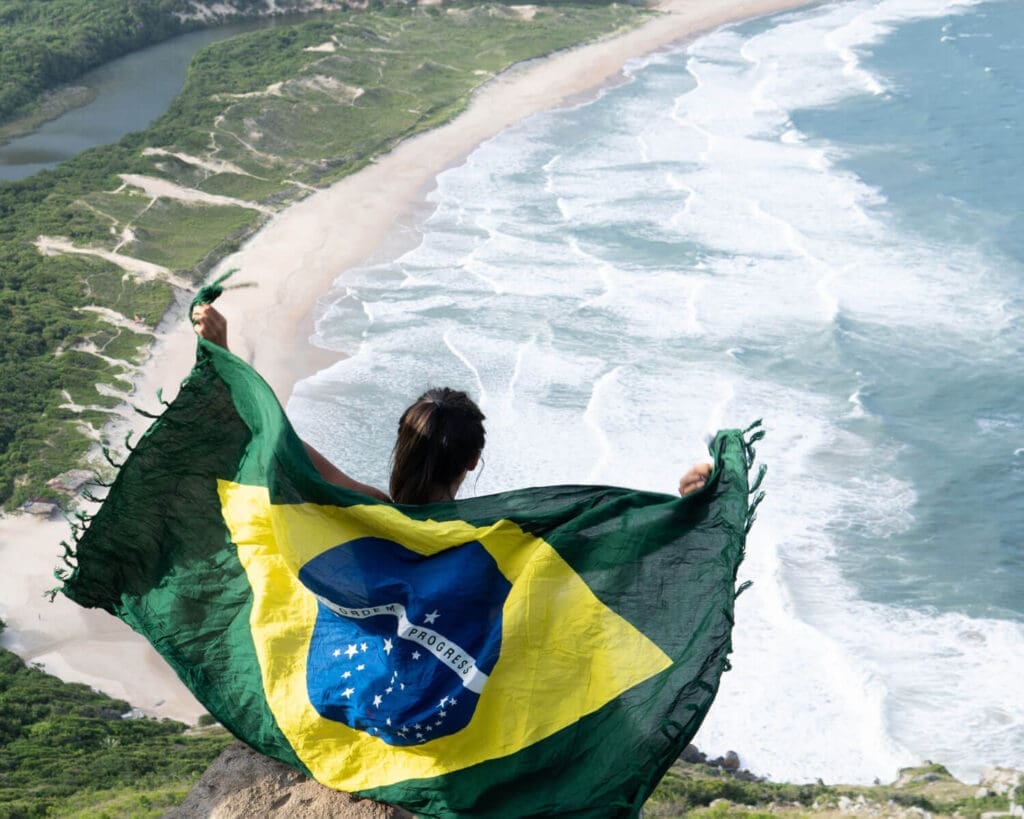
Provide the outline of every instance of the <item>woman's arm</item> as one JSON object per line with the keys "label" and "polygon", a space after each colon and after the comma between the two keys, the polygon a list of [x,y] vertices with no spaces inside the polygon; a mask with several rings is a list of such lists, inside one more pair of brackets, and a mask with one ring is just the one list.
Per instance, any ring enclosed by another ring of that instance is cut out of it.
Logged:
{"label": "woman's arm", "polygon": [[382,501],[390,502],[388,495],[375,487],[361,483],[348,476],[334,465],[313,447],[307,443],[303,441],[303,445],[313,464],[321,476],[328,482],[338,486],[370,496]]}
{"label": "woman's arm", "polygon": [[[369,485],[358,482],[341,471],[313,447],[303,441],[304,447],[318,473],[327,481],[335,485],[387,502],[391,499],[382,491]],[[197,305],[192,312],[192,322],[196,333],[211,342],[228,349],[227,338],[227,322],[224,316],[209,304]]]}

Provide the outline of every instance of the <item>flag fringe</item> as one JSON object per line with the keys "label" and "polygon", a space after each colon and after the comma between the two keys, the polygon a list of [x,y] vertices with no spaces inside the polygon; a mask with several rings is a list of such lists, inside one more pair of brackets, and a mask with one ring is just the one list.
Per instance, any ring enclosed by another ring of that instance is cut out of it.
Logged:
{"label": "flag fringe", "polygon": [[[745,539],[756,519],[756,510],[767,494],[760,489],[767,472],[767,466],[760,463],[754,483],[747,490],[748,497],[753,496],[746,511],[744,529],[744,541],[733,571],[733,581],[736,581],[739,567],[745,557]],[[651,774],[641,787],[632,803],[626,806],[616,803],[615,807],[624,807],[632,819],[640,816],[644,803],[665,770],[656,763],[658,755],[651,753],[651,764],[647,766]],[[668,742],[674,759],[683,752],[689,733],[684,725],[665,716],[661,721],[660,730]],[[741,436],[748,479],[756,458],[756,451],[753,445],[767,434],[762,427],[762,419],[758,419],[741,432]],[[730,638],[729,646],[720,661],[722,673],[732,670],[732,664],[727,655],[732,651]],[[746,579],[734,589],[733,602],[754,583]],[[735,618],[730,606],[722,609],[722,614],[732,628],[735,624]],[[716,688],[705,681],[699,679],[696,685],[714,696]],[[697,716],[698,706],[692,703],[685,707]]]}
{"label": "flag fringe", "polygon": [[[62,510],[62,515],[70,528],[70,541],[62,540],[63,553],[59,558],[64,565],[54,569],[53,575],[61,584],[43,593],[52,602],[73,577],[77,569],[77,547],[94,517],[80,511],[75,511],[70,515]],[[198,304],[211,303],[224,292],[223,282],[238,270],[233,268],[217,278],[214,282],[199,289],[190,306],[190,312]],[[125,463],[116,461],[108,446],[104,445],[99,448],[103,457],[119,474]],[[110,481],[104,481],[94,469],[91,482],[93,485],[109,489],[116,483],[117,475]],[[147,411],[133,404],[128,405],[139,415],[157,421],[163,417],[163,413],[155,414]],[[106,499],[98,497],[88,489],[84,489],[80,495],[89,502],[101,503]],[[124,447],[130,455],[137,448],[131,443],[132,432],[128,431],[124,439]],[[170,403],[163,398],[163,389],[159,387],[156,391],[157,401],[165,408],[170,407]]]}
{"label": "flag fringe", "polygon": [[[151,413],[135,405],[131,405],[132,409],[140,416],[155,420],[161,416],[158,414]],[[162,393],[162,390],[158,390],[158,393]],[[160,397],[158,394],[158,398]]]}
{"label": "flag fringe", "polygon": [[753,585],[753,581],[747,580],[740,584],[737,588],[734,593],[734,600]]}
{"label": "flag fringe", "polygon": [[761,464],[759,467],[758,473],[754,483],[748,490],[748,495],[753,494],[759,489],[767,472],[768,468],[766,464]]}
{"label": "flag fringe", "polygon": [[222,283],[238,271],[238,268],[231,268],[212,282],[204,286],[197,291],[190,304],[189,313],[190,321],[193,309],[201,304],[211,304],[223,294],[225,288]]}

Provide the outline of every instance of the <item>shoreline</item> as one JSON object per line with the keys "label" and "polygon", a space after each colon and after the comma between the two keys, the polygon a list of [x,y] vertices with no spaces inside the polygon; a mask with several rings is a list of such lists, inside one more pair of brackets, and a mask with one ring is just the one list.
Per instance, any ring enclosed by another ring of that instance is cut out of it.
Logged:
{"label": "shoreline", "polygon": [[[584,100],[621,78],[625,64],[721,26],[807,5],[807,0],[743,0],[720,8],[708,0],[696,3],[685,0],[663,0],[655,6],[661,15],[623,33],[515,66],[484,84],[474,94],[467,109],[451,122],[407,139],[360,171],[314,193],[274,216],[241,250],[219,263],[214,273],[240,268],[229,284],[246,286],[220,303],[229,320],[233,351],[253,365],[272,386],[284,405],[295,384],[343,356],[308,344],[317,305],[346,270],[359,266],[391,240],[395,227],[415,228],[437,175],[463,161],[477,146],[531,115]],[[175,332],[192,344],[187,325]]]}
{"label": "shoreline", "polygon": [[[365,168],[275,214],[241,250],[219,263],[214,274],[236,267],[241,270],[227,285],[240,287],[218,305],[229,319],[231,348],[265,377],[285,405],[296,382],[342,358],[342,354],[313,347],[310,342],[318,301],[328,294],[340,275],[379,253],[394,239],[396,228],[414,228],[438,173],[463,161],[478,145],[529,116],[586,98],[619,79],[626,63],[718,27],[806,5],[808,0],[744,0],[719,6],[712,0],[663,0],[655,6],[661,14],[626,32],[518,65],[492,79],[475,92],[466,111],[447,124],[406,140]],[[0,642],[29,663],[38,662],[64,680],[85,683],[128,701],[148,714],[193,722],[205,711],[144,639],[104,612],[81,609],[60,595],[51,606],[41,595],[56,584],[51,576],[69,529],[64,523],[17,515],[0,519],[0,599],[8,626]],[[195,339],[180,303],[170,309],[157,329],[150,354],[134,376],[134,402],[152,411],[158,388],[170,399],[192,366]],[[138,418],[127,425],[138,435],[150,421]],[[130,667],[130,681],[120,672]]]}
{"label": "shoreline", "polygon": [[96,90],[88,86],[73,82],[67,85],[44,92],[38,103],[28,112],[0,126],[0,148],[14,140],[34,133],[47,123],[54,120],[75,109],[85,106],[94,100],[97,94]]}

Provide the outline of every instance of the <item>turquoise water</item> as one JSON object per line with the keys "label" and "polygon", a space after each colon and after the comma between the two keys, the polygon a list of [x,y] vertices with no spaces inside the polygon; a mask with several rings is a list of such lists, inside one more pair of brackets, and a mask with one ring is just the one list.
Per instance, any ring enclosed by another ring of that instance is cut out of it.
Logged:
{"label": "turquoise water", "polygon": [[1024,766],[1024,549],[1024,377],[1021,373],[1024,247],[1020,136],[1024,122],[1024,19],[1015,3],[853,0],[727,28],[628,66],[628,82],[583,105],[534,117],[479,147],[463,165],[441,174],[410,251],[345,274],[325,301],[316,340],[351,357],[299,385],[289,409],[313,443],[358,477],[385,485],[391,436],[402,408],[431,383],[464,387],[478,397],[489,421],[485,469],[462,490],[478,494],[531,484],[595,481],[671,491],[682,468],[701,458],[706,433],[763,417],[770,433],[758,450],[770,467],[768,490],[741,574],[756,583],[739,601],[734,666],[697,741],[714,754],[734,748],[752,770],[778,778],[837,781],[892,779],[898,767],[932,758],[968,780],[990,765]]}

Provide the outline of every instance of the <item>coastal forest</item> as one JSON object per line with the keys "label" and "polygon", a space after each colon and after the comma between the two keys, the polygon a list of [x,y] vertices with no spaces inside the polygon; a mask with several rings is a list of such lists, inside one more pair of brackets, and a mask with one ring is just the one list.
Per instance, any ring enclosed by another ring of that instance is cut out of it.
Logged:
{"label": "coastal forest", "polygon": [[181,722],[135,717],[128,702],[111,698],[82,684],[66,683],[37,667],[27,666],[17,655],[0,648],[0,818],[62,815],[78,807],[103,806],[114,815],[124,815],[140,808],[157,815],[183,798],[189,785],[233,738],[216,725],[191,731]]}
{"label": "coastal forest", "polygon": [[[0,127],[15,118],[31,114],[43,94],[75,80],[87,71],[124,54],[190,29],[209,24],[207,18],[197,14],[197,4],[189,0],[39,0],[1,0],[0,5]],[[261,0],[233,0],[230,6],[240,18],[265,12],[267,5]],[[282,11],[301,8],[303,0],[289,0],[277,4]]]}
{"label": "coastal forest", "polygon": [[[312,191],[355,171],[408,136],[450,120],[464,108],[473,89],[511,64],[618,31],[643,19],[645,10],[614,4],[542,6],[531,16],[499,4],[415,7],[397,4],[362,12],[334,12],[303,23],[256,31],[209,47],[195,56],[179,96],[146,130],[127,135],[116,144],[89,149],[54,168],[20,181],[0,184],[0,446],[0,506],[12,509],[31,499],[70,500],[51,480],[83,464],[109,474],[97,446],[111,444],[106,426],[131,400],[157,408],[154,396],[131,397],[131,380],[157,325],[177,296],[194,290],[215,263],[235,249],[272,214]],[[128,11],[112,27],[126,32],[154,8],[153,38],[175,29],[176,0],[121,3],[4,0],[3,57],[23,65],[20,84],[4,69],[8,110],[15,110],[54,77],[72,75],[62,58],[42,58],[50,41],[57,52],[74,39],[60,24],[64,18],[83,21],[78,36],[86,42],[90,25],[105,25],[84,10],[108,6]],[[65,67],[54,73],[32,73],[49,59]],[[175,196],[157,194],[149,184],[172,183]],[[62,17],[63,6],[82,8]]]}

